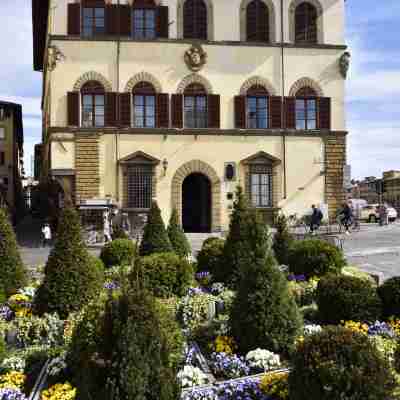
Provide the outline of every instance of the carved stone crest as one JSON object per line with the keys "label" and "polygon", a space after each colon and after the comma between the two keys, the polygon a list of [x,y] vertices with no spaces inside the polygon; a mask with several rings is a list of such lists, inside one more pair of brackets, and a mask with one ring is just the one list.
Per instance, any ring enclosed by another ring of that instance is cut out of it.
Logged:
{"label": "carved stone crest", "polygon": [[53,71],[56,67],[58,62],[61,62],[65,60],[65,56],[64,55],[57,46],[49,46],[48,49],[48,67],[50,71]]}
{"label": "carved stone crest", "polygon": [[350,65],[350,61],[351,57],[350,53],[346,51],[340,58],[339,63],[340,72],[343,78],[346,79]]}
{"label": "carved stone crest", "polygon": [[193,44],[190,49],[189,49],[185,52],[184,59],[187,66],[191,71],[197,72],[201,70],[206,63],[207,61],[207,53],[205,52],[200,44]]}

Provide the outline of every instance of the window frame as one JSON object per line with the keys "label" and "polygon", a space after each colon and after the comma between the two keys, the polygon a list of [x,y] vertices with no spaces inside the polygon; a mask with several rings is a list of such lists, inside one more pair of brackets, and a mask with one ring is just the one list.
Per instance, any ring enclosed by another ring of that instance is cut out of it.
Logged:
{"label": "window frame", "polygon": [[[204,86],[198,83],[194,83],[188,86],[187,86],[183,94],[183,124],[184,128],[191,129],[204,129],[208,128],[209,111],[208,106],[208,96]],[[187,125],[187,116],[186,116],[189,111],[186,111],[191,107],[187,105],[187,101],[190,97],[193,101],[192,107],[194,126]],[[204,111],[202,112],[199,106],[200,99],[204,100]],[[199,126],[203,120],[205,126]]]}
{"label": "window frame", "polygon": [[[269,129],[270,125],[270,103],[269,98],[270,96],[267,90],[263,87],[259,85],[254,85],[246,92],[246,127],[249,129]],[[251,126],[250,122],[249,111],[249,99],[255,99],[256,103],[256,127]],[[260,100],[265,100],[265,127],[260,126],[259,121],[260,123],[261,118],[259,114],[262,109],[259,105]]]}
{"label": "window frame", "polygon": [[[271,41],[270,34],[270,12],[269,7],[265,4],[263,0],[251,0],[247,5],[245,11],[246,36],[246,42],[261,42],[268,43]],[[249,9],[253,4],[254,2],[256,10],[255,13],[255,22],[254,20],[256,38],[249,38],[249,27],[250,23]],[[267,25],[265,31],[267,34],[267,38],[261,36],[264,30],[262,30],[261,21],[261,14],[260,7],[266,11],[267,15]]]}
{"label": "window frame", "polygon": [[[158,35],[157,28],[157,18],[158,14],[156,5],[140,5],[132,7],[131,16],[131,21],[132,39],[144,39],[151,40],[156,39]],[[146,16],[147,12],[152,12],[154,17],[154,24],[153,29],[154,31],[152,36],[147,37],[145,33],[149,29],[146,29],[147,21]],[[141,35],[136,35],[137,30],[136,25],[136,21],[135,12],[143,12],[142,23],[143,23],[142,32],[145,35],[139,36]]]}
{"label": "window frame", "polygon": [[[81,111],[80,115],[82,127],[92,128],[103,127],[105,126],[106,100],[106,94],[103,86],[99,82],[95,81],[90,81],[85,83],[82,87],[80,91]],[[85,120],[84,115],[89,107],[91,108],[91,122],[89,126]],[[103,124],[101,125],[96,124],[96,118],[102,116],[103,120]],[[85,98],[91,98],[91,106],[85,106]],[[98,96],[102,96],[103,100],[102,104],[96,105]],[[100,114],[96,112],[98,107],[99,108],[102,107],[103,112],[104,113]]]}
{"label": "window frame", "polygon": [[[132,91],[132,126],[136,128],[156,128],[157,124],[157,96],[156,91],[153,85],[147,82],[140,82],[136,84]],[[141,105],[136,105],[136,98],[140,96],[143,98],[143,102],[142,106],[143,114],[141,118],[143,125],[139,127],[136,123],[136,107],[139,107]],[[154,98],[153,99],[153,117],[154,121],[152,126],[147,126],[147,108],[146,104],[150,97]]]}
{"label": "window frame", "polygon": [[[304,1],[297,5],[294,11],[294,43],[301,43],[318,44],[318,12],[317,8],[313,4],[308,1]],[[301,15],[304,19],[304,26],[302,32],[298,32],[298,19]],[[310,14],[312,9],[315,14],[315,21],[312,21],[313,16]],[[301,7],[305,7],[305,9],[299,16],[298,14]],[[303,35],[305,38],[298,38]],[[310,21],[315,23],[312,24],[311,25]]]}
{"label": "window frame", "polygon": [[[273,208],[273,169],[272,165],[267,163],[263,164],[257,164],[250,164],[249,169],[249,189],[251,206],[260,209]],[[255,185],[253,182],[253,177],[257,177],[258,182]],[[257,193],[252,192],[254,187],[257,187],[258,189]],[[254,195],[256,195],[257,199],[254,203]],[[267,189],[263,192],[263,187]],[[265,181],[261,178],[266,177]]]}
{"label": "window frame", "polygon": [[[106,35],[106,8],[105,4],[91,5],[87,5],[83,4],[81,8],[81,35],[86,38],[90,38],[95,37],[102,36]],[[101,32],[97,32],[96,21],[103,20],[103,27],[102,25],[103,31]],[[90,35],[85,30],[86,25],[84,21],[88,19],[91,23],[87,28],[90,28]],[[103,17],[96,16],[96,10],[101,10],[99,9],[103,10]],[[91,16],[88,18],[85,15],[85,10],[91,10]]]}
{"label": "window frame", "polygon": [[[183,25],[182,35],[184,39],[209,40],[209,25],[210,21],[209,10],[207,4],[205,0],[187,0],[183,2],[182,19],[182,27]],[[191,1],[192,3],[192,15],[190,23],[191,25],[191,34],[188,34],[186,25],[188,16],[184,14],[188,12],[186,8]],[[204,10],[199,9],[204,6]],[[200,13],[204,11],[204,16]],[[202,25],[205,24],[205,26]]]}
{"label": "window frame", "polygon": [[154,181],[154,165],[146,162],[140,163],[133,162],[128,164],[126,172],[127,176],[127,205],[129,209],[142,210],[150,210],[153,197]]}
{"label": "window frame", "polygon": [[[303,130],[310,131],[318,129],[318,97],[314,89],[307,87],[303,87],[296,93],[295,100],[295,124],[296,130]],[[304,119],[298,117],[298,102],[303,102],[304,115]],[[298,121],[304,121],[304,127],[299,127]],[[309,118],[309,113],[314,111],[314,119]],[[315,122],[313,127],[308,127],[312,121]],[[315,103],[314,104],[314,108],[309,107],[311,102]]]}

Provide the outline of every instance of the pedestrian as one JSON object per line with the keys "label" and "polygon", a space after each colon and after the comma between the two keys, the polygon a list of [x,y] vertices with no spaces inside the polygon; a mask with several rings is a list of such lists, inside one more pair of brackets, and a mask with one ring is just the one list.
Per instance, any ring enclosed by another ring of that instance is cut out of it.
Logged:
{"label": "pedestrian", "polygon": [[345,234],[350,235],[349,228],[351,226],[353,217],[352,209],[351,208],[347,202],[344,202],[343,205],[341,213],[342,217],[341,221],[345,228]]}
{"label": "pedestrian", "polygon": [[379,224],[380,226],[387,225],[387,220],[388,216],[387,209],[384,203],[379,206]]}
{"label": "pedestrian", "polygon": [[108,210],[104,212],[103,217],[103,229],[104,239],[106,243],[111,241],[112,240],[111,235],[111,224],[109,212]]}
{"label": "pedestrian", "polygon": [[320,209],[313,204],[311,208],[312,208],[312,212],[310,224],[310,228],[311,234],[315,235],[315,231],[318,230],[321,224],[323,217],[323,215]]}
{"label": "pedestrian", "polygon": [[52,236],[50,227],[48,223],[45,223],[43,227],[42,228],[42,232],[43,238],[42,247],[46,247],[46,245],[51,245],[51,240]]}

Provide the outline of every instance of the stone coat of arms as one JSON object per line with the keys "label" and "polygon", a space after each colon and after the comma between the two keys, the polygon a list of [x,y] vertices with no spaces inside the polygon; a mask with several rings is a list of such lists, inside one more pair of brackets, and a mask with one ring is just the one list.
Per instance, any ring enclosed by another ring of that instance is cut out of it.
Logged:
{"label": "stone coat of arms", "polygon": [[196,72],[200,71],[206,63],[207,61],[207,53],[205,52],[200,44],[193,44],[190,49],[189,49],[185,52],[184,59],[187,66],[191,71]]}

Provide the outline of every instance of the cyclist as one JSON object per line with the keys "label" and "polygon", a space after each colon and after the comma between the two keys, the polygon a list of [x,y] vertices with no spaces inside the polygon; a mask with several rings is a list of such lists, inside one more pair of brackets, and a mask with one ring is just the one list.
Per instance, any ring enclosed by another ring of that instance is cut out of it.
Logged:
{"label": "cyclist", "polygon": [[323,220],[323,215],[320,209],[313,204],[312,207],[312,212],[310,224],[310,228],[311,234],[315,234],[315,231],[318,230],[321,224],[322,218]]}
{"label": "cyclist", "polygon": [[351,226],[353,219],[353,215],[352,210],[348,203],[344,202],[343,205],[342,209],[340,213],[340,218],[341,222],[345,228],[345,232],[348,236],[350,234],[349,229],[350,225]]}

